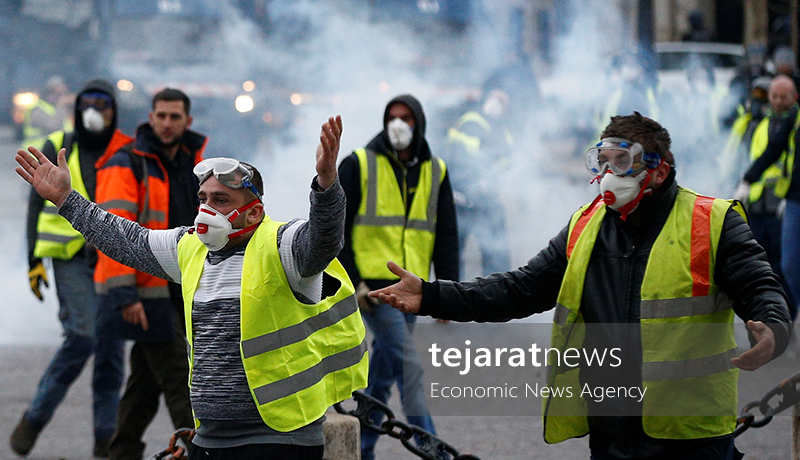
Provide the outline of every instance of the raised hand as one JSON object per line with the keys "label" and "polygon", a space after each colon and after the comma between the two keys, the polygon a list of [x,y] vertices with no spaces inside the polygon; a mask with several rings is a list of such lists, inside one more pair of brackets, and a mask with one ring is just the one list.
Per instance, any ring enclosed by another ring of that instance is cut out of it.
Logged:
{"label": "raised hand", "polygon": [[27,150],[19,149],[14,157],[19,166],[14,169],[20,176],[33,186],[36,191],[44,198],[51,201],[57,206],[61,205],[72,190],[70,175],[66,158],[66,149],[62,148],[58,153],[57,158],[58,166],[52,164],[43,153],[33,146],[29,146]]}
{"label": "raised hand", "polygon": [[316,168],[318,176],[318,185],[325,190],[335,182],[337,174],[337,170],[336,166],[342,131],[342,123],[341,116],[337,115],[335,118],[331,117],[322,126],[319,145],[316,152]]}
{"label": "raised hand", "polygon": [[385,288],[370,292],[370,296],[378,299],[383,303],[387,304],[405,313],[416,313],[420,310],[422,295],[422,280],[411,272],[403,269],[394,262],[390,261],[386,264],[392,273],[400,277],[399,282]]}

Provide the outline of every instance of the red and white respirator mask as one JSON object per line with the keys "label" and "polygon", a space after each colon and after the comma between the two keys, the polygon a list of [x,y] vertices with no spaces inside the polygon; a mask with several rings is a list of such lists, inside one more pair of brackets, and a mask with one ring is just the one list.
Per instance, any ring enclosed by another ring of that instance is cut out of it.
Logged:
{"label": "red and white respirator mask", "polygon": [[588,150],[586,156],[586,167],[594,177],[592,181],[599,180],[600,190],[600,196],[606,205],[622,214],[623,221],[636,208],[644,195],[652,191],[647,188],[651,179],[650,171],[658,167],[663,161],[658,153],[645,153],[641,144],[618,138],[606,138]]}
{"label": "red and white respirator mask", "polygon": [[201,184],[212,175],[222,184],[233,189],[247,188],[255,194],[257,198],[225,215],[205,204],[200,204],[195,223],[195,231],[203,244],[211,251],[221,250],[231,238],[235,238],[257,227],[259,223],[240,229],[234,229],[232,224],[235,219],[248,209],[261,202],[261,194],[252,183],[253,171],[245,165],[234,159],[220,157],[203,160],[194,167],[193,171]]}

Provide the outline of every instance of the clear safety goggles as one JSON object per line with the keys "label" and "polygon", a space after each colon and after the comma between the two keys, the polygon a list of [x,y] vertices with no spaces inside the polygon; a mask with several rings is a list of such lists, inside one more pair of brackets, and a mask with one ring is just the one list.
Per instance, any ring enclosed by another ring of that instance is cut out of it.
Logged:
{"label": "clear safety goggles", "polygon": [[200,184],[204,182],[213,174],[216,179],[221,183],[226,186],[233,189],[246,188],[253,192],[260,201],[262,196],[257,189],[252,183],[253,173],[252,169],[235,159],[223,157],[215,157],[203,160],[194,167],[193,172],[198,179]]}
{"label": "clear safety goggles", "polygon": [[596,146],[589,149],[586,155],[586,168],[594,175],[600,175],[609,170],[616,175],[630,175],[642,170],[646,166],[651,169],[657,167],[660,162],[660,156],[655,153],[645,153],[641,144],[618,138],[604,138]]}

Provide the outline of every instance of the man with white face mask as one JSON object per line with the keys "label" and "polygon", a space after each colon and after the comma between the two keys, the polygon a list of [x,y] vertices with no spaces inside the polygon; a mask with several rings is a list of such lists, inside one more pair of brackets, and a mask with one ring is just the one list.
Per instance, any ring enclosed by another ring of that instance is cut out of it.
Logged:
{"label": "man with white face mask", "polygon": [[[391,100],[385,108],[382,131],[371,140],[364,149],[359,149],[342,161],[338,171],[347,199],[344,247],[339,257],[358,290],[358,297],[363,316],[374,337],[367,394],[384,402],[388,400],[392,384],[397,383],[402,390],[403,409],[410,423],[435,433],[424,396],[421,364],[410,338],[414,325],[414,315],[405,315],[384,304],[374,303],[366,295],[369,290],[389,286],[397,279],[386,267],[387,256],[402,261],[403,267],[428,280],[433,264],[437,278],[455,280],[459,278],[458,235],[453,198],[448,171],[444,161],[432,156],[425,136],[426,120],[421,104],[412,95],[401,95]],[[363,460],[373,460],[378,434],[363,429],[361,443]],[[374,424],[380,425],[382,415],[376,412],[372,414]]]}
{"label": "man with white face mask", "polygon": [[[200,209],[196,214],[197,226],[155,231],[100,209],[71,190],[66,162],[60,153],[57,168],[36,150],[17,152],[18,173],[58,206],[60,214],[109,257],[149,274],[182,284],[191,370],[190,389],[197,430],[188,455],[189,460],[215,458],[233,460],[257,459],[322,460],[324,445],[322,419],[329,406],[351,397],[353,391],[366,387],[368,361],[366,333],[358,308],[353,285],[336,257],[343,242],[345,197],[338,180],[336,165],[342,129],[340,116],[323,124],[316,156],[316,176],[311,182],[309,221],[273,222],[265,213],[263,179],[254,167],[229,158],[210,158],[193,168],[199,182]],[[222,215],[230,225],[219,222]]]}
{"label": "man with white face mask", "polygon": [[[592,460],[643,459],[698,459],[736,460],[743,458],[734,445],[737,410],[738,370],[754,371],[780,355],[787,348],[791,327],[786,296],[760,245],[753,238],[738,202],[699,195],[677,185],[670,135],[660,124],[635,112],[629,116],[614,116],[602,134],[600,144],[589,151],[587,165],[593,176],[602,175],[600,196],[576,211],[559,234],[522,268],[461,283],[439,281],[428,283],[391,262],[389,267],[401,282],[369,294],[405,312],[458,321],[498,322],[555,309],[551,347],[564,353],[569,349],[619,350],[620,366],[562,365],[549,358],[548,388],[576,388],[571,396],[552,394],[544,398],[544,438],[549,444],[588,435]],[[581,387],[638,387],[645,390],[641,399],[616,398],[596,399],[579,394]],[[751,336],[751,348],[740,355],[734,335],[734,316],[742,318]]]}
{"label": "man with white face mask", "polygon": [[[77,379],[90,356],[94,353],[93,390],[95,457],[106,457],[109,442],[116,428],[116,417],[123,374],[123,341],[111,338],[97,336],[95,321],[98,299],[95,294],[93,278],[97,256],[95,249],[61,217],[57,215],[51,203],[45,202],[35,190],[31,190],[28,209],[27,228],[30,287],[39,300],[43,299],[41,284],[48,286],[47,273],[42,258],[51,258],[59,305],[59,315],[64,331],[63,342],[42,378],[34,397],[11,437],[11,449],[19,455],[27,455],[33,447],[39,433],[48,422],[73,382]],[[55,162],[57,150],[65,147],[72,180],[72,187],[85,198],[93,201],[96,196],[96,162],[110,146],[110,141],[117,131],[117,109],[113,87],[105,80],[91,80],[77,96],[74,110],[75,128],[72,132],[57,131],[49,136],[43,150],[45,156]]]}

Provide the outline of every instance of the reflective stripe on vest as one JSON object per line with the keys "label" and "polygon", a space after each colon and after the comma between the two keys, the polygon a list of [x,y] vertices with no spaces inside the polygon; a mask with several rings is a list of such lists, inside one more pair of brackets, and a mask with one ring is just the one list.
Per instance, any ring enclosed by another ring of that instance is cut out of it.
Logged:
{"label": "reflective stripe on vest", "polygon": [[[44,205],[39,215],[37,225],[37,239],[34,249],[34,256],[38,258],[48,257],[56,259],[68,260],[77,254],[85,244],[85,239],[66,219],[59,215],[56,207],[52,202],[45,200]],[[68,154],[67,161],[70,173],[72,188],[85,198],[89,199],[87,191],[81,173],[78,144],[73,142],[72,150]],[[48,138],[58,152],[62,147],[65,133],[60,131],[51,134]]]}
{"label": "reflective stripe on vest", "polygon": [[[242,269],[241,304],[240,308],[241,354],[249,388],[263,420],[270,428],[283,432],[295,430],[319,419],[331,405],[350,397],[353,391],[366,387],[368,364],[366,333],[357,305],[353,286],[338,260],[334,259],[325,270],[325,283],[340,283],[337,292],[313,305],[304,304],[297,300],[286,279],[277,246],[277,232],[282,223],[265,220],[257,229],[247,246]],[[193,345],[192,302],[203,271],[207,250],[195,234],[185,234],[178,246],[178,258],[181,271],[188,343]],[[193,352],[190,348],[190,370],[192,366]]]}
{"label": "reflective stripe on vest", "polygon": [[408,193],[404,179],[401,191],[389,158],[361,148],[356,153],[360,163],[362,193],[358,213],[355,217],[352,232],[352,242],[356,265],[363,278],[374,279],[398,279],[386,266],[386,261],[391,260],[425,280],[429,279],[435,236],[439,190],[447,169],[443,160],[434,157],[420,165],[419,181],[407,217],[406,208]]}
{"label": "reflective stripe on vest", "polygon": [[[641,305],[642,381],[646,390],[643,400],[643,430],[651,437],[669,439],[690,439],[720,436],[733,433],[737,404],[737,371],[728,361],[736,354],[731,303],[715,284],[713,277],[717,246],[726,214],[732,205],[728,201],[699,196],[690,190],[680,188],[675,204],[651,250],[641,287]],[[589,216],[587,205],[572,216],[569,241],[575,240],[559,295],[553,329],[552,346],[562,349],[570,347],[581,348],[585,337],[583,317],[580,311],[585,277],[594,245],[606,212],[604,204]],[[564,398],[552,397],[545,400],[545,440],[550,443],[588,434],[587,405],[581,398]],[[549,387],[581,386],[578,369],[553,367]]]}

